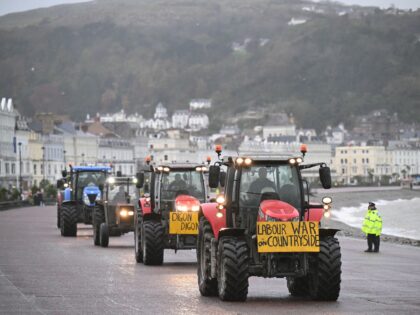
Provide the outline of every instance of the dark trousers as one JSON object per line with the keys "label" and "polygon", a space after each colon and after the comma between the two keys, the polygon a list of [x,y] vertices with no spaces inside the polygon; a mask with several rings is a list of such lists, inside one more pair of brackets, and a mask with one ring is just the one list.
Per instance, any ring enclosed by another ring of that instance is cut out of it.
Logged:
{"label": "dark trousers", "polygon": [[368,234],[367,236],[368,250],[372,251],[372,246],[374,247],[373,251],[378,252],[379,250],[380,240],[380,236],[378,236],[374,234]]}

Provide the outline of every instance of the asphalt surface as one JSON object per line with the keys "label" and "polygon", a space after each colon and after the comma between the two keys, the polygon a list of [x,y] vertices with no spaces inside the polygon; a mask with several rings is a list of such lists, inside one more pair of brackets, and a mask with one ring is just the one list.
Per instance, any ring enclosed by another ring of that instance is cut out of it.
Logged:
{"label": "asphalt surface", "polygon": [[94,247],[92,237],[92,229],[79,224],[78,238],[63,238],[55,226],[56,214],[54,207],[31,207],[0,212],[0,314],[202,314],[395,314],[420,314],[420,248],[416,247],[383,243],[379,254],[364,253],[365,241],[351,238],[340,238],[343,261],[342,288],[338,302],[315,302],[308,299],[300,299],[289,297],[285,279],[250,278],[249,296],[246,302],[222,302],[216,297],[200,297],[197,285],[195,251],[166,251],[164,266],[150,267],[135,263],[132,233],[120,237],[110,238],[110,248]]}

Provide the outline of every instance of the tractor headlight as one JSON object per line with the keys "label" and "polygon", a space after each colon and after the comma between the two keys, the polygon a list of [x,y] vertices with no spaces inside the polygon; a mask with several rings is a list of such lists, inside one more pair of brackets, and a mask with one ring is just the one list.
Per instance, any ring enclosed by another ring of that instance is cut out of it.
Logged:
{"label": "tractor headlight", "polygon": [[126,209],[122,209],[121,211],[120,209],[120,216],[123,217],[127,217],[128,215],[128,211]]}
{"label": "tractor headlight", "polygon": [[219,204],[223,205],[225,202],[225,197],[222,195],[220,195],[216,197],[216,202]]}
{"label": "tractor headlight", "polygon": [[185,205],[176,205],[176,210],[179,211],[188,211],[188,207]]}

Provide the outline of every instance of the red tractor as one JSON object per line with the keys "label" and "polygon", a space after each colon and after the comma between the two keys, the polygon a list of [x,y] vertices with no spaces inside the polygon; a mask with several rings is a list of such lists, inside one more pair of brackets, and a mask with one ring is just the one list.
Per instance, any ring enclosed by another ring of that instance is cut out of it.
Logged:
{"label": "red tractor", "polygon": [[135,222],[135,257],[137,262],[142,262],[146,265],[162,265],[165,248],[177,250],[184,249],[196,249],[197,239],[200,205],[208,200],[207,183],[205,175],[209,168],[201,164],[183,163],[173,163],[156,167],[148,166],[138,174],[138,188],[142,188],[143,194],[139,201],[139,208]]}
{"label": "red tractor", "polygon": [[314,204],[309,202],[308,183],[302,176],[301,170],[313,167],[319,167],[319,177],[323,188],[327,189],[331,187],[330,169],[323,163],[304,165],[302,157],[284,157],[257,156],[253,157],[226,157],[209,168],[209,186],[213,188],[219,186],[224,187],[224,194],[217,197],[216,202],[202,204],[197,248],[198,266],[198,282],[200,293],[204,296],[218,295],[222,301],[245,301],[248,293],[248,277],[253,276],[273,278],[287,278],[287,284],[290,294],[294,296],[310,296],[317,300],[337,300],[340,291],[341,273],[341,256],[339,243],[335,235],[338,230],[320,227],[323,215],[328,216],[332,200],[328,197],[323,197],[323,204]]}

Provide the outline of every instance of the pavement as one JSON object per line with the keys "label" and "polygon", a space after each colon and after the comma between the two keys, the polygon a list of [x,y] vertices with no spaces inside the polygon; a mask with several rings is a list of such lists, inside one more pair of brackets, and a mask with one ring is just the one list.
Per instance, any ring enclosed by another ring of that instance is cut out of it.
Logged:
{"label": "pavement", "polygon": [[110,248],[100,248],[93,245],[91,228],[79,224],[78,238],[63,238],[56,227],[56,213],[54,207],[29,207],[0,212],[0,314],[234,314],[420,314],[420,248],[386,243],[381,244],[381,254],[364,253],[365,240],[339,237],[342,249],[342,287],[338,302],[319,302],[289,296],[285,279],[250,278],[249,296],[246,302],[222,302],[216,297],[201,297],[198,290],[195,251],[165,251],[164,266],[151,267],[135,263],[132,233],[110,239]]}

